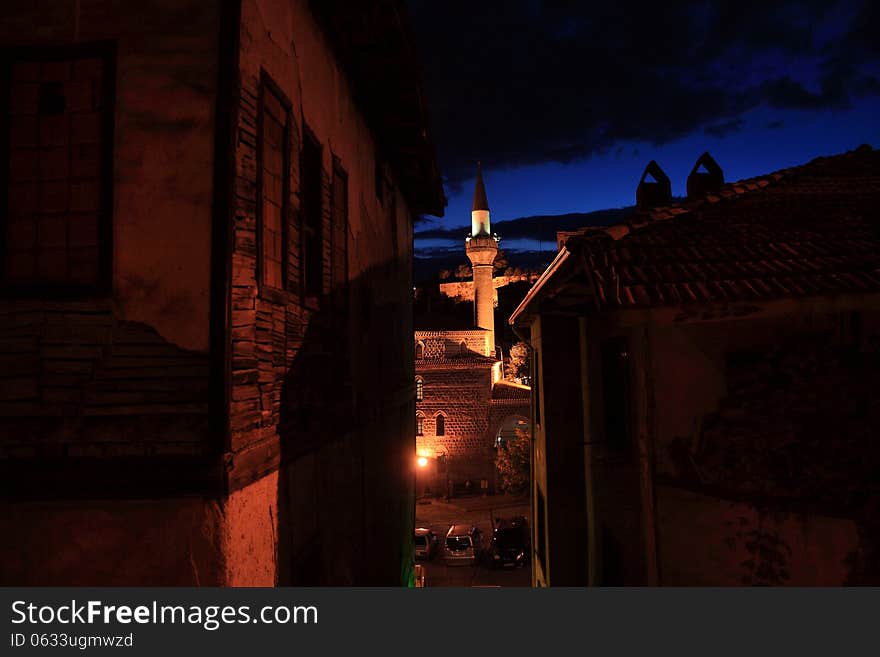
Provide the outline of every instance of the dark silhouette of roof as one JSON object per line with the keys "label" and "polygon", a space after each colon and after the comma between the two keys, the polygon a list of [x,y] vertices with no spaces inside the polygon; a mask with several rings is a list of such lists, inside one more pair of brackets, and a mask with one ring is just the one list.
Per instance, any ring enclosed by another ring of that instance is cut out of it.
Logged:
{"label": "dark silhouette of roof", "polygon": [[478,163],[472,211],[484,210],[488,212],[489,208],[480,164]]}

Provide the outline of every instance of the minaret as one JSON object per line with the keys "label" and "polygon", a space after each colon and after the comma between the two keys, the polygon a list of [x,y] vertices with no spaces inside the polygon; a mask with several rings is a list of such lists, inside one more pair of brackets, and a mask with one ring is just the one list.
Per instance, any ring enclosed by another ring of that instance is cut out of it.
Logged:
{"label": "minaret", "polygon": [[498,252],[497,238],[490,233],[490,214],[480,166],[478,165],[472,212],[472,230],[466,241],[466,252],[473,268],[475,319],[476,325],[489,331],[486,355],[495,356],[494,311],[493,264]]}

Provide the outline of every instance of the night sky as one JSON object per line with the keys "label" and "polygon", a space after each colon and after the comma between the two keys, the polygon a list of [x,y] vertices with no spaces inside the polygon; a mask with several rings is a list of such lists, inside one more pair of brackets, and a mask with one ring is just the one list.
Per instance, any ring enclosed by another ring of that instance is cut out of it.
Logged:
{"label": "night sky", "polygon": [[[422,55],[433,128],[449,201],[444,219],[427,218],[417,226],[417,254],[427,256],[449,247],[458,248],[469,226],[475,162],[482,162],[493,223],[531,215],[551,215],[633,205],[637,182],[647,162],[655,158],[672,180],[674,194],[683,195],[687,175],[700,153],[710,150],[730,181],[757,175],[869,143],[880,147],[880,3],[864,1],[778,3],[766,2],[608,2],[509,0],[502,2],[409,0],[412,18]],[[433,239],[419,238],[418,232],[428,230]],[[506,246],[528,248],[529,244],[519,241]]]}

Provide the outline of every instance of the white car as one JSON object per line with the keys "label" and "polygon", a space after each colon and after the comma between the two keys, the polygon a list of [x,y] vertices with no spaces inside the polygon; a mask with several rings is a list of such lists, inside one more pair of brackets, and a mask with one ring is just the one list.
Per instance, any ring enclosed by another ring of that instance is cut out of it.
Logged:
{"label": "white car", "polygon": [[471,525],[458,524],[450,527],[445,540],[445,559],[448,564],[478,564],[484,556],[484,541],[482,531],[478,528]]}

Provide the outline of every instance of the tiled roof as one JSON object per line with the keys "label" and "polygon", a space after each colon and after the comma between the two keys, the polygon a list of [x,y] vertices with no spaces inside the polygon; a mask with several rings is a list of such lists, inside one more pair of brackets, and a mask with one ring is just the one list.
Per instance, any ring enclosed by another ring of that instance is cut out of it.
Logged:
{"label": "tiled roof", "polygon": [[499,381],[493,386],[492,395],[492,400],[530,400],[531,389],[527,386],[506,381]]}
{"label": "tiled roof", "polygon": [[865,146],[845,154],[818,158],[806,164],[759,177],[731,183],[702,198],[631,215],[626,222],[600,230],[586,230],[568,238],[564,246],[573,254],[580,254],[593,281],[599,308],[661,306],[880,291],[880,152]]}

